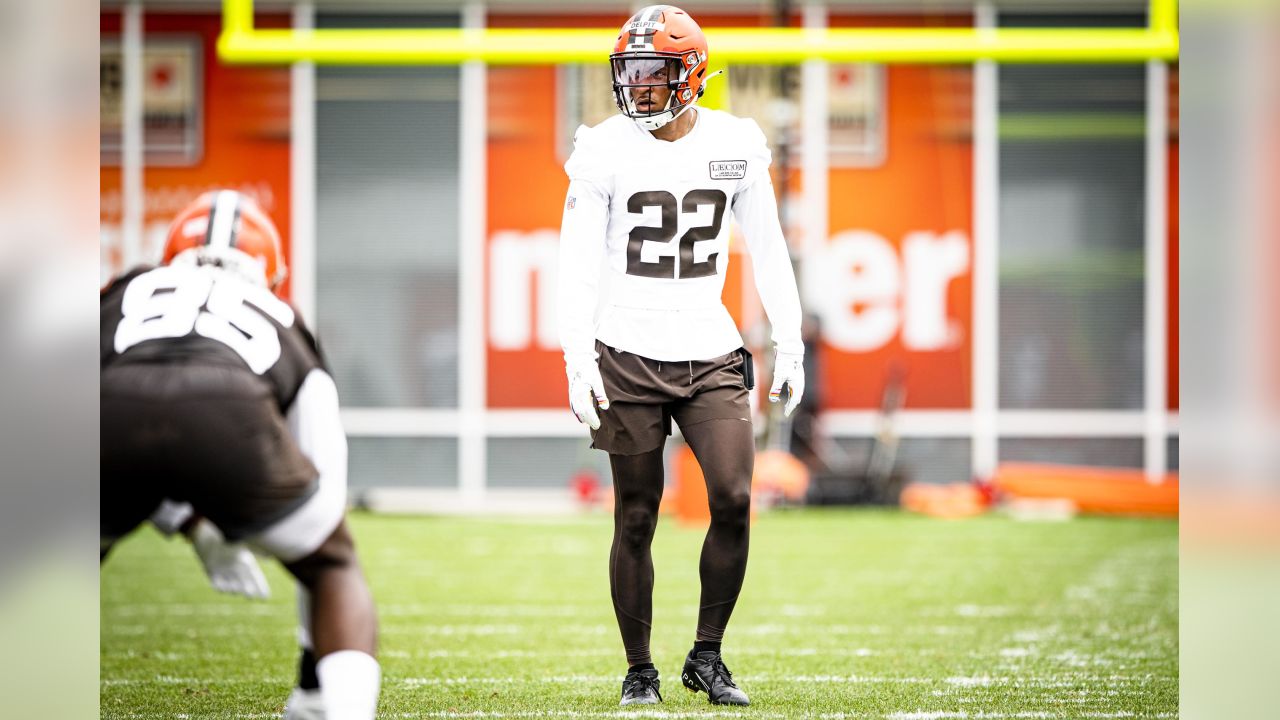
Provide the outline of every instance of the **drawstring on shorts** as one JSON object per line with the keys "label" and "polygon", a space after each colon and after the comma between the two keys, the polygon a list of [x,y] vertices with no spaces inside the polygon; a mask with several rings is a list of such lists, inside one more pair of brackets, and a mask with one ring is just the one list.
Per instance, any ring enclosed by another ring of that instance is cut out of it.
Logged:
{"label": "drawstring on shorts", "polygon": [[[688,361],[689,377],[689,384],[692,385],[694,380],[694,376],[692,368],[692,360]],[[660,374],[663,366],[661,360],[657,364],[657,369]]]}

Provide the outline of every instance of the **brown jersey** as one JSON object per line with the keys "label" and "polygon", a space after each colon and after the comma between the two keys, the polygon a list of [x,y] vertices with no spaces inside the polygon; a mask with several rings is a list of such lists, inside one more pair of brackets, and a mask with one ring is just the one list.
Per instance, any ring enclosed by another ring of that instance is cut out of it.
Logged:
{"label": "brown jersey", "polygon": [[212,269],[171,266],[142,266],[118,278],[101,293],[100,357],[102,370],[139,363],[184,366],[220,366],[244,371],[269,388],[282,413],[286,413],[302,383],[313,368],[327,369],[317,343],[293,308],[268,290]]}

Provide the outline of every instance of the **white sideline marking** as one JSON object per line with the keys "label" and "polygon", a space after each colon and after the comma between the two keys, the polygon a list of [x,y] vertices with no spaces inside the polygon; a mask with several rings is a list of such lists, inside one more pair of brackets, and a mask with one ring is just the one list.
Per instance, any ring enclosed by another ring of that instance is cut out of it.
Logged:
{"label": "white sideline marking", "polygon": [[1052,626],[1026,629],[1014,632],[1012,638],[1015,642],[1030,643],[1035,643],[1058,638],[1063,634],[1060,626],[1054,625]]}
{"label": "white sideline marking", "polygon": [[992,685],[994,681],[991,677],[985,676],[980,677],[953,677],[947,678],[946,682],[950,684],[965,687],[984,687]]}
{"label": "white sideline marking", "polygon": [[205,685],[222,686],[244,684],[288,684],[294,682],[295,678],[287,677],[233,678],[198,678],[161,675],[151,678],[110,678],[101,680],[101,686],[125,686],[158,684],[169,685]]}
{"label": "white sideline marking", "polygon": [[184,603],[134,603],[111,608],[106,614],[119,617],[154,617],[158,615],[185,617],[205,615],[223,617],[267,616],[291,616],[294,612],[293,608],[260,604]]}
{"label": "white sideline marking", "polygon": [[515,618],[581,617],[599,611],[599,606],[565,605],[470,605],[448,604],[436,605],[424,603],[394,603],[378,607],[380,616],[390,617],[455,615],[470,618]]}
{"label": "white sideline marking", "polygon": [[612,682],[617,679],[613,676],[563,675],[532,678],[526,677],[445,677],[441,678],[427,677],[384,678],[383,684],[400,684],[412,687],[419,686],[448,685],[483,684],[520,684],[540,682],[545,683],[581,683]]}
{"label": "white sideline marking", "polygon": [[[1139,677],[1087,674],[1070,674],[1044,678],[1009,676],[959,676],[942,679],[929,677],[897,677],[842,675],[774,675],[766,674],[743,674],[743,678],[750,682],[786,684],[791,683],[816,684],[944,684],[960,687],[980,687],[1003,686],[1043,689],[1058,688],[1073,688],[1080,683],[1141,684],[1157,680],[1156,676],[1149,674]],[[618,678],[613,675],[584,675],[579,674],[536,677],[497,676],[483,677],[462,676],[450,677],[384,677],[384,685],[431,686],[442,685],[551,683],[614,683]],[[150,678],[104,678],[100,684],[104,686],[156,684],[191,684],[230,685],[248,683],[289,683],[292,679],[285,677],[237,678],[203,678],[157,675]]]}
{"label": "white sideline marking", "polygon": [[[975,635],[978,631],[978,627],[971,625],[947,625],[909,624],[903,627],[891,628],[879,625],[823,624],[821,628],[822,635],[890,635],[894,636],[909,635]],[[766,635],[801,635],[811,632],[813,627],[801,624],[763,623],[736,630],[735,634],[755,636]]]}
{"label": "white sideline marking", "polygon": [[[398,712],[381,716],[410,720],[419,717],[441,717],[448,720],[457,717],[471,717],[475,719],[526,719],[530,717],[617,717],[622,720],[631,717],[651,717],[655,720],[682,720],[697,717],[760,717],[771,720],[795,717],[818,720],[1064,720],[1073,717],[1090,720],[1148,719],[1163,720],[1177,716],[1171,712],[1154,712],[1150,714],[1136,714],[1128,711],[1110,712],[1073,712],[1069,715],[1040,711],[1006,712],[972,712],[940,710],[921,710],[898,712],[825,712],[796,715],[771,712],[719,710],[690,711],[640,710],[585,711],[577,710],[520,710],[505,712],[485,711],[463,712],[439,710],[426,712]],[[238,720],[259,720],[268,717],[279,718],[274,712],[238,712],[232,715],[161,714],[157,712],[134,712],[127,715],[110,715],[131,720],[192,719],[199,717],[234,717]]]}
{"label": "white sideline marking", "polygon": [[965,604],[955,607],[954,612],[957,615],[963,617],[1006,617],[1015,614],[1016,609],[1006,606],[983,606],[972,604]]}
{"label": "white sideline marking", "polygon": [[583,658],[614,657],[621,655],[618,650],[602,648],[600,649],[590,649],[555,651],[513,650],[479,651],[439,649],[424,650],[413,652],[402,650],[385,650],[379,652],[382,657],[401,659],[443,659],[450,658],[467,659],[474,658],[497,659],[531,659],[544,658],[549,659],[571,657]]}
{"label": "white sideline marking", "polygon": [[[888,713],[814,713],[792,714],[732,711],[726,710],[702,711],[627,710],[595,711],[547,710],[543,711],[475,711],[471,712],[443,711],[385,714],[380,717],[409,719],[422,718],[524,719],[533,718],[651,718],[657,720],[677,720],[703,718],[747,717],[768,719],[805,718],[816,720],[1062,720],[1069,718],[1081,718],[1089,720],[1115,720],[1147,718],[1157,720],[1176,718],[1177,714],[1168,712],[1140,714],[1127,711],[1109,712],[1090,712],[1063,714],[1044,711],[1024,711],[1008,713],[990,712],[938,711],[903,711]],[[174,715],[155,713],[134,713],[115,716],[132,720],[209,717],[255,720],[280,717],[274,713],[248,713],[205,715],[184,714]]]}
{"label": "white sideline marking", "polygon": [[[444,659],[449,658],[466,659],[475,658],[498,659],[531,659],[544,658],[549,659],[571,657],[583,658],[616,657],[620,651],[606,648],[595,649],[561,650],[507,650],[485,651],[438,649],[412,651],[400,650],[384,650],[379,652],[383,657],[399,659]],[[757,648],[734,648],[732,655],[737,656],[755,656],[824,657],[870,657],[879,655],[880,651],[867,648],[792,648],[780,649],[761,647]],[[209,658],[214,656],[204,655]]]}
{"label": "white sideline marking", "polygon": [[[409,624],[387,623],[380,626],[379,630],[380,634],[432,635],[519,635],[528,632],[527,626],[516,624],[454,624],[436,625],[415,623]],[[575,625],[558,624],[557,627],[566,633],[574,636],[616,634],[617,630],[616,626],[579,624]]]}

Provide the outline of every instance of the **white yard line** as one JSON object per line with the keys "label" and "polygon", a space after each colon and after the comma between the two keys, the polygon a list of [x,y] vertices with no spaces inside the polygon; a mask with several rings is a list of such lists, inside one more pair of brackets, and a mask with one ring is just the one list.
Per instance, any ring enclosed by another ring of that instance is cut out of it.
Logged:
{"label": "white yard line", "polygon": [[[620,651],[612,648],[590,649],[504,650],[486,651],[435,649],[413,651],[399,650],[383,650],[379,652],[383,657],[399,659],[470,659],[474,658],[493,659],[547,659],[617,657]],[[732,655],[739,656],[832,657],[869,657],[881,655],[884,651],[861,647],[857,648],[793,648],[748,647],[733,649]],[[179,654],[173,657],[160,659],[180,659]]]}
{"label": "white yard line", "polygon": [[[920,710],[882,713],[878,712],[807,712],[803,715],[783,714],[776,712],[718,710],[690,711],[639,710],[584,711],[570,710],[535,710],[459,712],[442,710],[425,712],[395,712],[378,715],[385,720],[395,717],[406,720],[429,717],[487,719],[529,719],[535,717],[649,717],[656,720],[680,720],[701,717],[757,717],[770,720],[791,717],[818,720],[1055,720],[1073,718],[1089,720],[1166,720],[1177,716],[1171,712],[1154,712],[1150,715],[1139,712],[1071,712],[1067,714],[1043,711],[1021,712],[973,712],[938,710]],[[200,720],[206,717],[231,717],[238,720],[256,720],[280,716],[271,712],[239,712],[233,715],[217,714],[169,714],[165,712],[133,712],[133,714],[103,716],[131,720]]]}
{"label": "white yard line", "polygon": [[[1136,676],[1071,673],[1049,677],[999,676],[960,676],[945,678],[842,675],[776,675],[765,674],[742,674],[742,679],[747,682],[783,684],[886,684],[919,685],[942,684],[960,687],[1017,687],[1043,689],[1050,688],[1074,688],[1081,683],[1099,683],[1109,686],[1128,684],[1146,684],[1163,679],[1151,674]],[[614,683],[618,678],[614,675],[569,674],[534,677],[524,676],[480,676],[418,677],[392,676],[384,677],[384,685],[425,686],[437,685],[567,683]],[[287,677],[227,678],[206,678],[158,675],[148,678],[103,678],[102,686],[157,684],[229,685],[237,684],[290,682]]]}
{"label": "white yard line", "polygon": [[[573,710],[535,710],[459,712],[442,710],[425,712],[395,712],[378,715],[385,720],[394,718],[407,720],[432,717],[443,719],[506,719],[517,720],[544,717],[646,717],[656,720],[681,720],[699,717],[749,717],[772,720],[784,717],[801,717],[814,720],[1046,720],[1073,719],[1096,720],[1166,720],[1177,716],[1171,712],[1079,712],[1069,713],[1040,711],[1020,712],[973,712],[938,710],[920,710],[882,713],[878,712],[809,712],[800,715],[772,712],[719,710],[689,711],[643,710],[581,711]],[[169,714],[165,712],[133,712],[133,714],[105,715],[106,719],[135,720],[200,720],[215,717],[219,719],[256,720],[280,716],[271,712],[239,712],[233,715],[217,714]]]}

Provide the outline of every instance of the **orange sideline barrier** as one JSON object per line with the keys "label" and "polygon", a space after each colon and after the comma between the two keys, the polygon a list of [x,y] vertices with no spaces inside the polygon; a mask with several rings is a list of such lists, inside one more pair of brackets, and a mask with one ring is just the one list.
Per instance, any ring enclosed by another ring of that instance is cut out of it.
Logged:
{"label": "orange sideline barrier", "polygon": [[987,511],[989,507],[988,499],[975,485],[962,483],[939,485],[924,483],[911,483],[903,489],[900,500],[902,507],[907,510],[934,517],[953,519],[977,516]]}
{"label": "orange sideline barrier", "polygon": [[1149,483],[1141,470],[1118,469],[1023,463],[1005,463],[998,467],[993,483],[1000,492],[1015,496],[1029,498],[1058,498],[1072,500],[1081,512],[1094,513],[1177,517],[1179,506],[1179,486],[1177,473],[1166,474],[1163,483]]}
{"label": "orange sideline barrier", "polygon": [[[675,454],[672,485],[664,495],[660,508],[661,512],[673,514],[681,524],[704,526],[711,522],[705,480],[700,467],[691,449],[683,444]],[[753,481],[752,520],[757,513],[758,493],[775,493],[791,500],[801,500],[808,485],[808,472],[801,462],[783,451],[763,451],[757,454]]]}
{"label": "orange sideline barrier", "polygon": [[799,503],[804,501],[810,481],[809,469],[800,460],[790,453],[782,450],[762,450],[755,455],[752,488],[753,497],[763,494],[780,496],[791,502]]}
{"label": "orange sideline barrier", "polygon": [[690,525],[707,525],[711,521],[705,481],[700,467],[691,449],[686,445],[681,445],[675,455],[673,472],[673,487],[664,502],[680,523]]}

